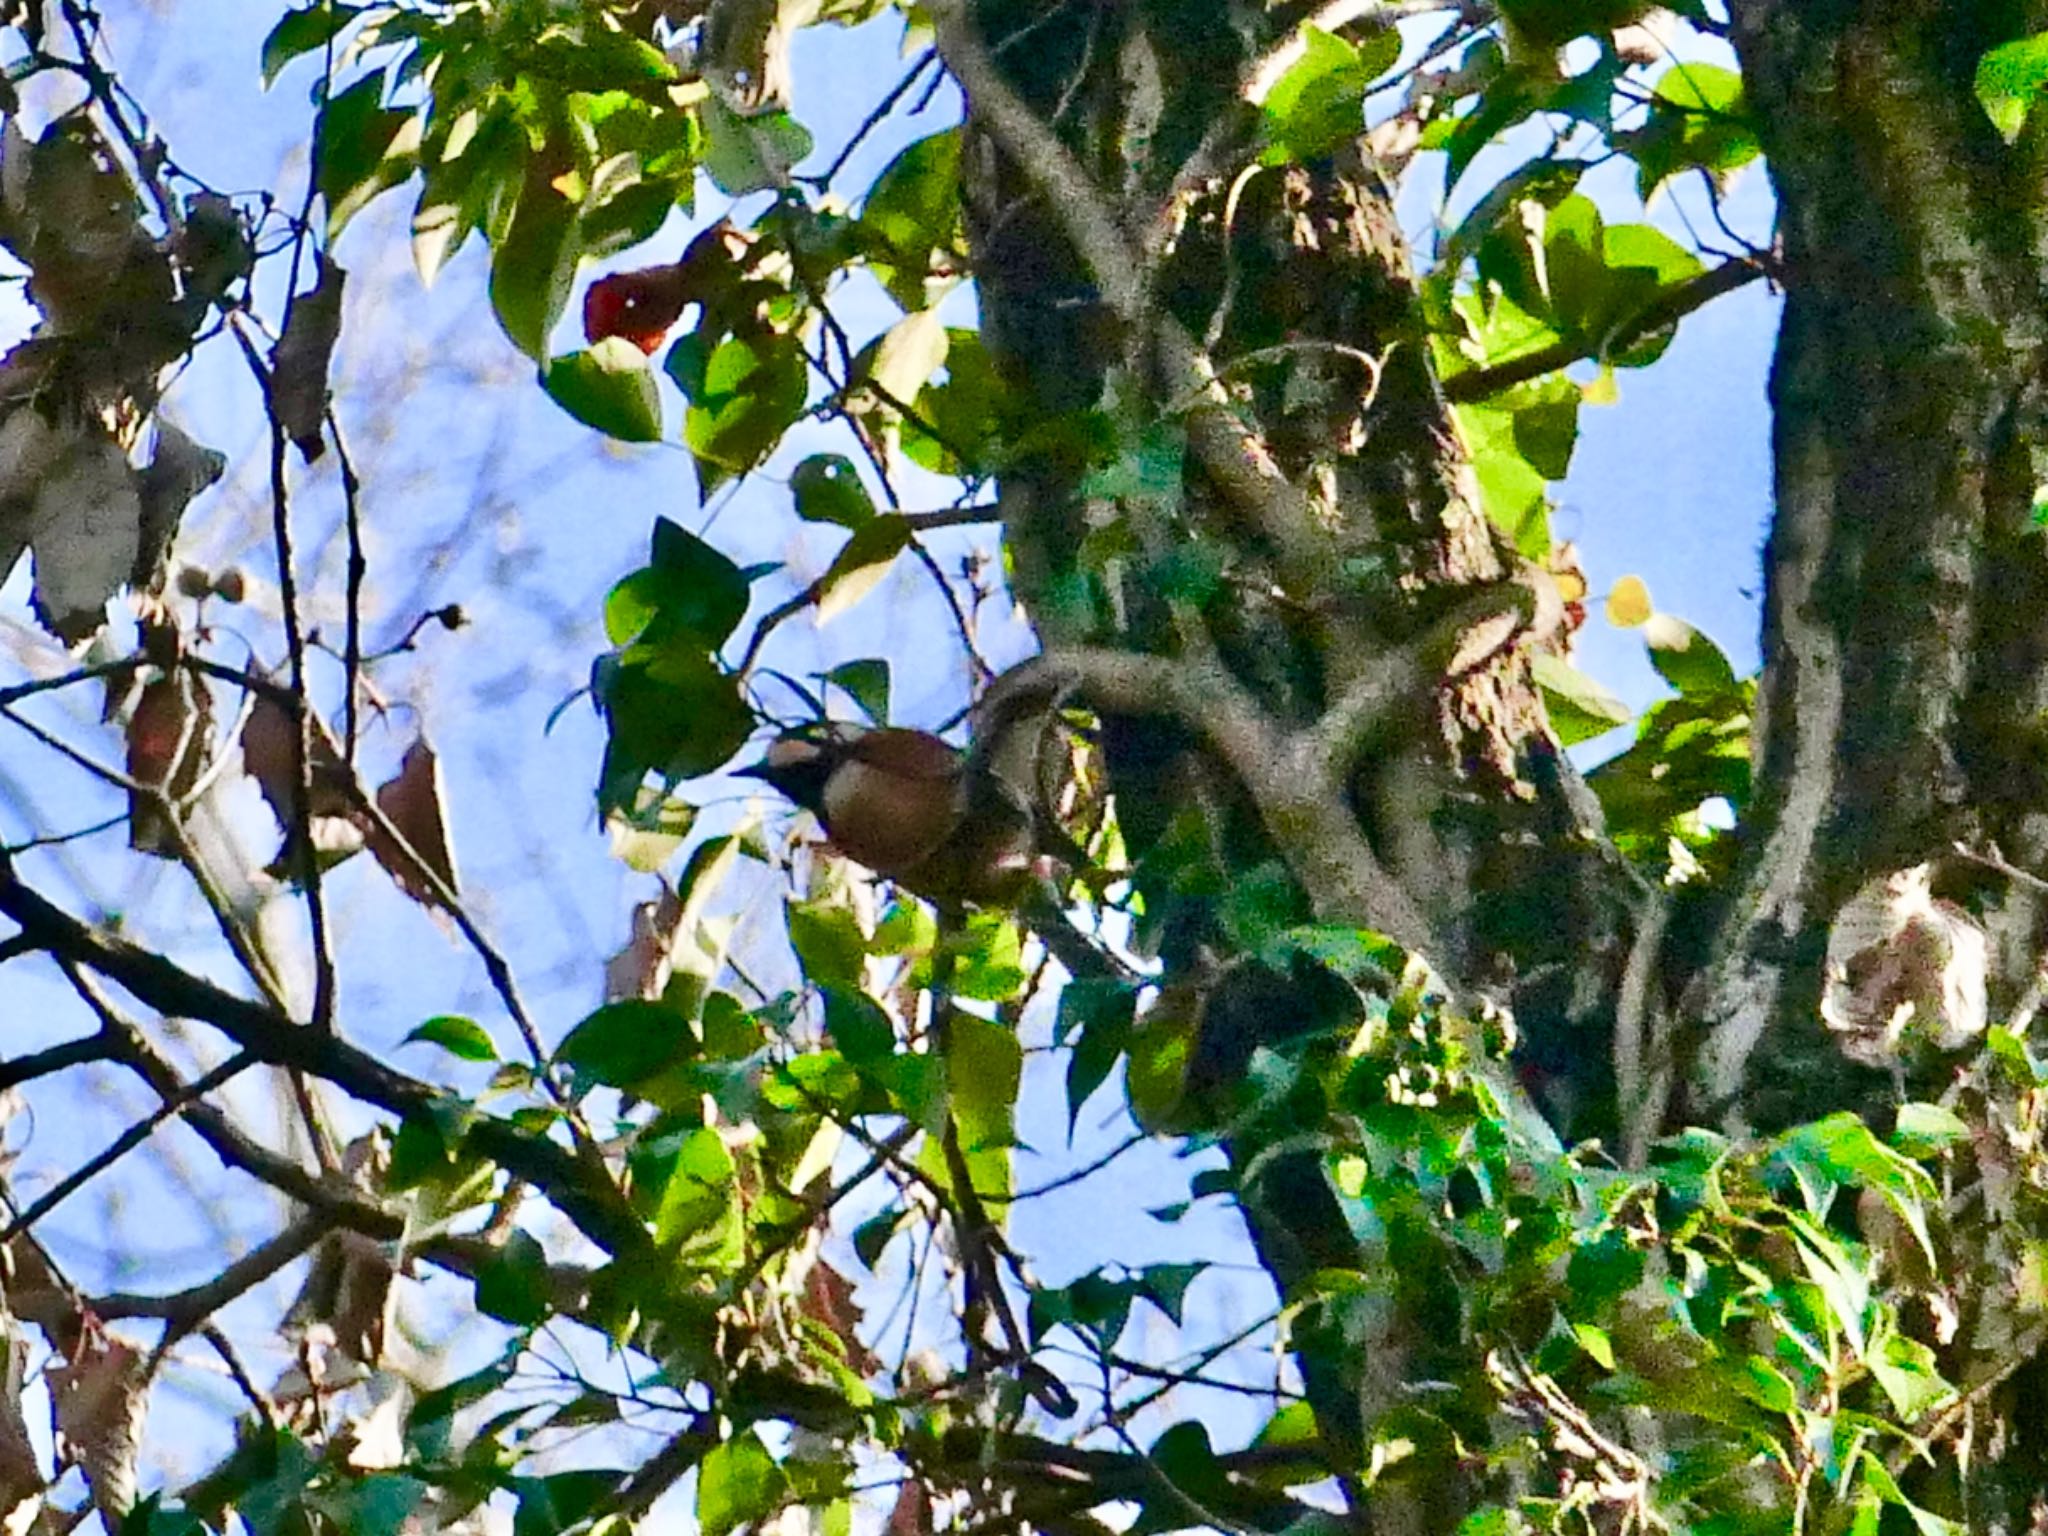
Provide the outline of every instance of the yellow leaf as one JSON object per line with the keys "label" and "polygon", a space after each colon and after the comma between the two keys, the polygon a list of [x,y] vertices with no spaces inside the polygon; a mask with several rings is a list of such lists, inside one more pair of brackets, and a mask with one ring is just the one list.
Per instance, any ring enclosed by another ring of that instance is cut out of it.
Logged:
{"label": "yellow leaf", "polygon": [[1605,610],[1608,621],[1619,628],[1632,628],[1641,626],[1652,616],[1654,609],[1646,584],[1639,576],[1629,575],[1621,578],[1615,583],[1606,600]]}

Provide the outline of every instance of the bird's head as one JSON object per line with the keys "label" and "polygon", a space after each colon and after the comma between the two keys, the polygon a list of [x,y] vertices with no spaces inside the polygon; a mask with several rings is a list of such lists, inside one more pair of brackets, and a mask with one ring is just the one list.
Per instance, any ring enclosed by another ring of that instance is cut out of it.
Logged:
{"label": "bird's head", "polygon": [[853,742],[860,735],[858,728],[829,723],[787,732],[772,740],[759,763],[737,770],[738,775],[762,780],[793,803],[820,816],[824,813],[827,783],[845,760]]}

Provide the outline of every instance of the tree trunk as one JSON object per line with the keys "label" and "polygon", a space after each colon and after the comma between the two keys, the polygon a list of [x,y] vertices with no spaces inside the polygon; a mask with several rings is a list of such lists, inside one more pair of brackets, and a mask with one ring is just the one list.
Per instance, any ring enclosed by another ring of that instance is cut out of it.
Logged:
{"label": "tree trunk", "polygon": [[2047,851],[2048,551],[2032,515],[2036,487],[2048,481],[2048,436],[2043,435],[2041,135],[2007,147],[1973,96],[1973,72],[1985,49],[2041,23],[2037,3],[1802,4],[1756,0],[1735,6],[1736,37],[1780,205],[1786,306],[1772,378],[1777,507],[1767,554],[1763,691],[1745,857],[1715,962],[1695,994],[1703,1030],[1691,1080],[1690,1115],[1774,1127],[1855,1094],[1817,1018],[1829,921],[1869,877],[1934,860],[1938,885],[1984,912],[1994,940],[1993,1019],[2008,1011],[2029,982],[2042,923],[2038,890],[1955,854],[1955,844],[2038,870]]}
{"label": "tree trunk", "polygon": [[[1131,433],[1115,454],[1140,459],[1157,433],[1186,427],[1186,461],[1167,484],[1124,499],[1057,447],[1007,469],[1002,488],[1016,584],[1049,653],[1092,646],[1214,666],[1292,740],[1422,648],[1473,596],[1527,569],[1484,513],[1456,425],[1438,389],[1390,188],[1361,140],[1314,164],[1259,167],[1245,85],[1297,18],[1258,16],[1216,0],[1055,8],[985,0],[941,44],[970,99],[963,175],[985,335],[1043,422],[1097,410],[1094,432]],[[1437,646],[1467,659],[1422,681],[1359,747],[1343,785],[1360,888],[1397,893],[1385,910],[1414,915],[1409,941],[1458,981],[1511,997],[1552,1115],[1583,1135],[1616,1126],[1610,1041],[1633,922],[1633,887],[1597,836],[1597,811],[1549,736],[1524,637],[1488,648]],[[1373,911],[1319,908],[1270,806],[1200,746],[1201,719],[1128,720],[1102,710],[1109,777],[1168,981],[1242,975],[1248,897],[1277,865],[1293,871],[1255,920],[1335,919],[1375,927]],[[1334,1467],[1362,1472],[1369,1429],[1430,1366],[1425,1298],[1389,1295],[1371,1320],[1310,1311],[1295,1336]],[[1230,1147],[1240,1177],[1265,1169],[1242,1200],[1263,1260],[1286,1295],[1324,1265],[1374,1268],[1354,1245],[1315,1155],[1261,1158],[1270,1138],[1239,1127]],[[1374,1489],[1370,1521],[1379,1531],[1449,1531],[1463,1508],[1438,1474],[1455,1451],[1448,1443]],[[1301,1027],[1285,1010],[1214,1007],[1194,1054],[1244,1063],[1266,1032]],[[1176,359],[1192,340],[1229,409],[1204,419]],[[1305,517],[1266,517],[1237,483],[1248,465],[1259,486],[1283,485]],[[1099,198],[1121,251],[1090,250],[1075,206]],[[1210,429],[1242,435],[1217,458],[1200,439]],[[1031,144],[1016,103],[1058,142]],[[1133,287],[1144,295],[1143,326],[1118,304]],[[1067,154],[1086,186],[1058,185]],[[1228,1013],[1254,1020],[1216,1041]]]}

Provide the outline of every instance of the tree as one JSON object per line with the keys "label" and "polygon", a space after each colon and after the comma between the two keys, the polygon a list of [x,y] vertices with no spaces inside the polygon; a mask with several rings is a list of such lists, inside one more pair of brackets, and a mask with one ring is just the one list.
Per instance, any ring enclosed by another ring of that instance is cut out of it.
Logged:
{"label": "tree", "polygon": [[[52,681],[126,680],[132,844],[177,860],[220,907],[253,996],[75,914],[0,867],[9,957],[45,956],[92,1007],[98,1033],[8,1064],[19,1082],[103,1058],[131,1066],[214,1152],[297,1203],[280,1236],[210,1281],[168,1297],[94,1296],[12,1223],[7,1301],[63,1361],[47,1370],[59,1423],[107,1520],[251,1528],[474,1523],[494,1498],[523,1533],[634,1521],[689,1474],[712,1536],[766,1522],[845,1525],[886,1457],[892,1530],[999,1521],[1071,1536],[1134,1509],[1141,1529],[1361,1531],[2041,1529],[2042,125],[2048,19],[2029,3],[934,1],[903,12],[911,64],[821,171],[792,93],[799,33],[879,21],[882,0],[289,10],[262,62],[318,78],[311,186],[274,250],[254,211],[176,171],[96,52],[90,10],[12,16],[25,81],[57,76],[83,93],[52,118],[10,109],[0,236],[42,317],[4,366],[0,527],[36,555],[37,613],[82,640],[135,592],[138,642]],[[732,494],[782,451],[796,518],[848,536],[817,580],[740,564],[708,533],[655,519],[646,563],[603,606],[612,650],[597,662],[599,811],[630,856],[674,873],[609,968],[611,999],[558,1039],[459,891],[423,741],[380,790],[357,762],[367,672],[348,573],[338,705],[319,693],[294,581],[287,452],[342,444],[325,399],[344,276],[333,243],[384,192],[411,188],[424,274],[481,234],[492,305],[544,391],[579,421],[624,443],[662,437],[665,378],[704,504]],[[1547,520],[1580,410],[1657,359],[1686,315],[1749,282],[1782,290],[1763,656],[1756,680],[1625,582],[1606,600],[1640,628],[1672,692],[1583,777],[1565,749],[1626,714],[1569,662],[1589,594]],[[700,782],[830,712],[882,723],[903,691],[885,660],[784,663],[794,620],[855,610],[901,556],[943,595],[974,710],[975,755],[1033,829],[1046,887],[1010,903],[923,900],[816,850],[793,864],[752,818],[698,821],[716,799]],[[1140,1301],[1180,1326],[1202,1264],[1097,1269],[1058,1287],[1035,1280],[1006,1217],[1028,1040],[1061,1054],[1070,1121],[1118,1073],[1140,1140],[1214,1154],[1164,1220],[1220,1195],[1242,1216],[1294,1364],[1242,1450],[1181,1404],[1228,1340],[1193,1367],[1132,1349]],[[165,591],[162,555],[215,465],[160,419],[142,470],[129,466],[169,371],[219,324],[264,382],[286,667],[276,678],[217,655],[211,576]],[[443,914],[486,964],[526,1059],[502,1061],[491,1031],[453,1014],[420,1025],[456,1061],[490,1063],[483,1093],[392,1068],[350,1037],[322,871],[366,850],[401,890]],[[209,885],[204,789],[232,769],[215,689],[236,691],[239,748],[286,836],[273,876],[303,890],[312,983],[294,1002],[248,922]],[[132,1449],[158,1359],[211,1327],[252,1402],[238,1448],[207,1477],[138,1504]],[[382,1332],[396,1278],[416,1260],[473,1282],[475,1307],[508,1326],[492,1364],[401,1391]],[[1768,246],[1620,221],[1580,189],[1616,156],[1717,220],[1726,180],[1761,157],[1777,193]],[[296,1323],[303,1378],[273,1396],[239,1366],[214,1313],[262,1274],[315,1252]],[[934,552],[949,529],[1000,523],[1005,576],[1043,653],[999,672],[978,649],[986,572]],[[708,181],[732,206],[675,263],[609,272],[584,291],[587,347],[556,353],[577,274],[653,239]],[[1440,166],[1453,187],[1491,145],[1522,159],[1419,253],[1395,213],[1402,177]],[[856,200],[833,196],[847,159],[914,94],[957,85],[961,125],[910,142]],[[310,1152],[209,1106],[220,1077],[256,1064],[283,1069]],[[848,1271],[923,1253],[911,1269],[911,1346],[880,1355]],[[108,982],[150,1014],[202,1022],[236,1053],[188,1081]],[[532,1363],[571,1325],[619,1352],[600,1379],[571,1351],[555,1392],[530,1396]],[[734,946],[730,912],[761,889],[785,896],[787,953]],[[13,1497],[49,1487],[17,1405],[5,1416]],[[584,1425],[622,1425],[615,1461],[570,1467],[561,1446]],[[377,1112],[345,1150],[314,1085]],[[943,1267],[948,1326],[920,1332],[924,1265]],[[847,318],[877,284],[895,308],[872,337]],[[104,1325],[159,1317],[156,1357]],[[281,260],[280,335],[254,323]],[[953,505],[917,510],[911,488],[950,481]]]}

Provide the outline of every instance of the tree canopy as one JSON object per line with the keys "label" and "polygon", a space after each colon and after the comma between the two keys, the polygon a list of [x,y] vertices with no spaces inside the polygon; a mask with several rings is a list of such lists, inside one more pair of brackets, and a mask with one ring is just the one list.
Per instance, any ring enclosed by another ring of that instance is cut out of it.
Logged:
{"label": "tree canopy", "polygon": [[[34,0],[0,8],[0,246],[27,302],[0,366],[0,573],[33,567],[0,701],[0,799],[25,832],[0,853],[9,1151],[67,1144],[87,1095],[120,1083],[119,1131],[46,1183],[7,1174],[0,1251],[0,1508],[12,1532],[601,1532],[687,1519],[703,1531],[1132,1533],[2033,1532],[2048,1529],[2048,1167],[2033,1020],[2048,992],[2048,405],[2044,405],[2048,8],[2035,0],[920,0],[319,0],[237,24],[210,66],[306,99],[303,165],[251,192],[160,130],[137,61],[172,20]],[[371,397],[430,399],[432,356],[359,393],[338,384],[375,322],[406,225],[417,282],[488,266],[462,317],[514,382],[415,413],[427,456],[538,401],[661,489],[595,516],[542,471],[512,489],[534,517],[573,522],[602,596],[550,572],[555,660],[589,680],[547,718],[588,748],[548,784],[633,875],[568,985],[534,988],[535,936],[601,899],[540,876],[552,917],[479,875],[429,722],[438,646],[518,659],[487,574],[459,604],[417,580],[489,537],[412,538]],[[1772,486],[1757,675],[1629,575],[1593,591],[1555,503],[1581,429],[1703,309],[1757,284],[1783,297],[1770,385]],[[227,1181],[196,1261],[110,1230],[95,1255],[51,1230],[84,1191],[130,1189],[138,1151]],[[1664,689],[1634,712],[1579,654],[1603,630],[1639,634]],[[463,951],[487,991],[410,1009],[432,945]],[[257,446],[245,476],[190,421],[233,397]],[[172,1405],[208,1358],[238,1395]],[[1063,1221],[1125,1245],[1077,1268]],[[242,495],[254,522],[236,554],[212,534]],[[5,752],[33,747],[38,794],[8,783]],[[1768,175],[1774,230],[1733,202]]]}

